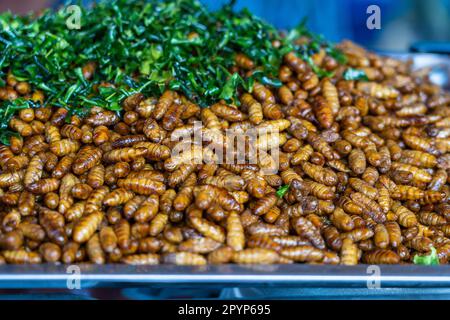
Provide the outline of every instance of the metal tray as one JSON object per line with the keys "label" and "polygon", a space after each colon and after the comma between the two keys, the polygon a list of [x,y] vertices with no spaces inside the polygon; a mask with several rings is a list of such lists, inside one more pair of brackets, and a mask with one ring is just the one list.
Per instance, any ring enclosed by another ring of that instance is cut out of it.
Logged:
{"label": "metal tray", "polygon": [[[0,299],[161,299],[194,298],[209,299],[213,298],[234,299],[450,299],[450,265],[432,266],[400,265],[389,265],[371,266],[367,265],[347,266],[312,265],[299,264],[287,265],[230,265],[193,267],[168,265],[150,266],[106,265],[76,265],[77,274],[67,268],[76,266],[43,264],[39,265],[18,266],[6,265],[0,267]],[[80,286],[74,286],[77,280]]]}
{"label": "metal tray", "polygon": [[118,264],[102,265],[83,264],[79,265],[64,265],[42,264],[40,265],[4,265],[0,267],[0,288],[67,288],[68,281],[79,279],[82,288],[103,287],[113,287],[117,285],[138,286],[142,284],[148,284],[158,286],[183,285],[188,286],[207,285],[265,287],[287,287],[296,286],[315,287],[319,286],[340,287],[367,287],[376,286],[374,282],[379,281],[379,287],[450,287],[450,265],[432,266],[402,265],[367,265],[345,266],[293,264],[289,265],[217,265],[192,267],[188,266],[163,265],[153,266],[134,266]]}
{"label": "metal tray", "polygon": [[[397,265],[387,265],[377,266],[380,272],[375,275],[368,265],[346,266],[306,265],[301,264],[285,265],[232,265],[193,267],[168,265],[150,266],[104,265],[79,264],[79,277],[68,270],[68,266],[43,264],[41,265],[0,265],[0,298],[4,297],[4,289],[26,289],[41,288],[68,289],[68,282],[78,278],[82,289],[103,288],[153,288],[196,287],[205,290],[209,288],[228,288],[220,295],[225,298],[248,297],[254,298],[287,297],[296,298],[308,296],[323,297],[327,298],[337,296],[354,298],[359,296],[384,298],[388,297],[403,298],[407,297],[418,298],[431,297],[450,298],[450,265],[433,266]],[[430,77],[433,82],[448,89],[450,85],[450,56],[425,53],[380,53],[402,59],[412,59],[416,69],[425,67],[430,68]]]}

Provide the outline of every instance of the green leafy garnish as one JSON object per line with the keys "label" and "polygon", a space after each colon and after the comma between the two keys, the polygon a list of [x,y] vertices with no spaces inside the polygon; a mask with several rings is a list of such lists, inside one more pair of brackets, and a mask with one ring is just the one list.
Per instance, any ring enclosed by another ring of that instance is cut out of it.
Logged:
{"label": "green leafy garnish", "polygon": [[346,64],[348,59],[347,58],[343,52],[336,48],[332,46],[328,46],[326,52],[332,57],[340,64]]}
{"label": "green leafy garnish", "polygon": [[414,264],[423,265],[439,265],[439,259],[437,255],[436,249],[433,247],[431,248],[431,252],[430,254],[421,256],[417,255],[414,256],[413,261]]}
{"label": "green leafy garnish", "polygon": [[284,185],[280,187],[276,192],[276,196],[280,198],[281,198],[288,192],[290,185]]}
{"label": "green leafy garnish", "polygon": [[[222,99],[239,104],[238,93],[243,90],[251,92],[254,82],[258,81],[269,86],[278,87],[282,84],[277,78],[279,68],[286,53],[294,50],[307,62],[320,77],[333,76],[312,63],[311,55],[321,49],[339,56],[339,51],[321,37],[308,31],[304,21],[285,38],[271,25],[258,18],[245,9],[238,12],[233,10],[233,1],[216,12],[210,12],[197,0],[113,0],[97,2],[92,8],[81,8],[81,29],[69,29],[66,24],[69,13],[63,8],[56,12],[47,10],[38,16],[16,16],[8,12],[0,14],[0,86],[4,86],[7,73],[11,72],[18,80],[30,83],[32,87],[43,91],[46,98],[45,105],[68,108],[70,114],[84,115],[93,105],[120,112],[122,100],[133,93],[141,92],[148,96],[158,96],[166,89],[178,90],[204,108]],[[249,57],[258,68],[250,76],[230,72],[235,63],[235,53],[242,53]],[[0,110],[0,129],[5,129],[11,116],[20,107],[5,103]],[[82,68],[89,63],[95,63],[96,68],[91,78],[85,80]],[[297,44],[296,40],[303,36],[310,39],[307,44]],[[110,83],[112,87],[98,86],[103,83]],[[281,46],[272,46],[273,41],[279,42]]]}
{"label": "green leafy garnish", "polygon": [[367,81],[369,80],[364,70],[357,69],[351,68],[347,68],[343,74],[344,79],[347,80],[360,80]]}

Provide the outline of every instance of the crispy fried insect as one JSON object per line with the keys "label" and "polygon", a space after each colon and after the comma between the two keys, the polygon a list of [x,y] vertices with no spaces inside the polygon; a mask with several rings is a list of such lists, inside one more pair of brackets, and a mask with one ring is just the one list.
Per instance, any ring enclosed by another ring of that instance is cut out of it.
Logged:
{"label": "crispy fried insect", "polygon": [[221,247],[209,253],[207,258],[209,264],[225,264],[230,262],[232,258],[233,254],[233,250],[230,247],[224,246]]}
{"label": "crispy fried insect", "polygon": [[363,261],[368,264],[397,264],[400,262],[400,258],[397,254],[397,253],[391,250],[383,249],[376,249],[376,250],[369,252],[364,253],[363,257]]}
{"label": "crispy fried insect", "polygon": [[303,217],[298,217],[293,220],[292,223],[293,226],[298,235],[307,239],[318,249],[325,249],[325,242],[320,233],[319,229],[314,226],[311,221]]}
{"label": "crispy fried insect", "polygon": [[317,182],[328,186],[332,186],[336,185],[338,181],[336,175],[332,170],[315,165],[308,162],[303,162],[302,164],[302,168],[305,173]]}
{"label": "crispy fried insect", "polygon": [[428,226],[439,226],[444,225],[448,222],[447,221],[444,217],[432,212],[420,212],[418,215],[418,219],[421,224]]}
{"label": "crispy fried insect", "polygon": [[415,150],[421,151],[427,153],[436,154],[436,149],[431,145],[430,140],[430,139],[420,137],[420,136],[403,133],[402,138],[405,144],[412,149]]}
{"label": "crispy fried insect", "polygon": [[233,252],[232,261],[239,264],[269,264],[276,263],[279,259],[279,255],[275,251],[267,249],[259,248],[248,248],[250,249],[245,249],[241,251]]}
{"label": "crispy fried insect", "polygon": [[328,246],[332,248],[332,249],[339,252],[342,246],[342,239],[339,232],[334,226],[330,225],[325,225],[322,229],[321,231],[324,238]]}
{"label": "crispy fried insect", "polygon": [[85,216],[83,216],[76,224],[73,231],[73,240],[79,243],[83,243],[89,240],[90,238],[95,232],[98,228],[104,216],[103,212],[97,211]]}
{"label": "crispy fried insect", "polygon": [[202,237],[200,238],[194,238],[188,239],[179,244],[178,249],[178,250],[183,251],[202,254],[206,254],[211,252],[217,249],[222,245],[218,242],[209,238],[206,238]]}
{"label": "crispy fried insect", "polygon": [[364,213],[371,217],[375,222],[379,223],[383,223],[386,219],[386,217],[378,203],[363,194],[364,193],[357,192],[350,194],[350,198],[358,205],[363,209],[363,213]]}
{"label": "crispy fried insect", "polygon": [[162,246],[162,242],[156,238],[152,237],[147,237],[139,240],[139,252],[144,253],[154,253],[158,252],[161,248]]}
{"label": "crispy fried insect", "polygon": [[387,214],[391,208],[392,202],[391,196],[389,192],[389,190],[382,186],[380,186],[378,190],[378,202],[380,205],[381,209],[385,215],[386,214]]}
{"label": "crispy fried insect", "polygon": [[26,137],[31,135],[33,134],[33,130],[31,126],[26,122],[20,119],[16,118],[12,118],[9,123],[9,125],[11,128],[13,130],[19,133],[22,137]]}
{"label": "crispy fried insect", "polygon": [[101,246],[105,252],[110,253],[114,251],[116,249],[117,245],[117,237],[115,233],[113,228],[108,226],[106,226],[101,228],[99,235],[99,239],[101,244]]}
{"label": "crispy fried insect", "polygon": [[103,155],[103,160],[110,163],[119,162],[130,162],[136,159],[137,158],[147,154],[147,150],[143,147],[136,148],[132,147],[123,147],[125,148],[116,149],[109,151]]}
{"label": "crispy fried insect", "polygon": [[403,206],[398,203],[395,203],[392,208],[394,213],[396,214],[398,219],[398,223],[402,226],[406,228],[409,228],[417,225],[418,222],[415,214],[407,208]]}
{"label": "crispy fried insect", "polygon": [[60,133],[60,134],[64,137],[68,138],[72,140],[80,140],[82,136],[82,130],[76,126],[71,124],[66,124],[61,128]]}
{"label": "crispy fried insect", "polygon": [[[21,219],[21,213],[17,210],[14,208],[4,215],[3,220],[3,226],[5,230],[5,231],[9,231],[15,228],[16,228],[17,224],[20,223]],[[14,198],[13,198],[6,200],[6,198],[2,199],[4,204],[9,205],[19,205],[19,201],[23,193],[19,192],[15,192],[14,194]],[[3,195],[5,196],[12,195],[11,193],[9,194]]]}
{"label": "crispy fried insect", "polygon": [[[38,155],[34,155],[31,159],[23,177],[23,181],[25,185],[29,185],[33,184],[37,182],[41,179],[43,173],[44,163],[43,159]],[[2,184],[2,180],[0,177],[0,184]],[[7,174],[4,174],[0,176],[1,177],[2,177]],[[15,173],[16,176],[19,173]],[[19,181],[15,181],[13,178],[13,181],[17,182]]]}
{"label": "crispy fried insect", "polygon": [[104,186],[94,190],[89,197],[86,202],[86,210],[85,208],[86,214],[101,210],[102,206],[103,200],[109,192],[109,191],[108,187]]}
{"label": "crispy fried insect", "polygon": [[2,252],[2,254],[5,259],[7,263],[16,264],[36,264],[41,263],[41,258],[39,254],[35,252],[29,252],[22,249],[18,250],[6,250]]}
{"label": "crispy fried insect", "polygon": [[104,184],[105,169],[103,165],[100,164],[95,166],[90,169],[87,175],[87,182],[91,187],[95,189],[100,187]]}
{"label": "crispy fried insect", "polygon": [[156,236],[161,233],[168,222],[168,218],[169,218],[167,214],[159,213],[158,213],[152,221],[151,221],[149,229],[149,234],[152,236]]}
{"label": "crispy fried insect", "polygon": [[146,253],[144,254],[138,254],[130,255],[123,257],[121,261],[126,264],[135,265],[155,265],[159,264],[160,260],[160,258],[158,254],[152,253]]}
{"label": "crispy fried insect", "polygon": [[176,93],[173,91],[168,90],[163,93],[163,94],[158,101],[153,112],[153,117],[158,120],[163,118],[169,108],[174,102],[176,98]]}
{"label": "crispy fried insect", "polygon": [[45,194],[54,191],[58,189],[61,181],[55,178],[45,178],[47,179],[42,179],[34,183],[27,186],[27,189],[31,192],[35,194]]}
{"label": "crispy fried insect", "polygon": [[198,208],[203,209],[207,209],[215,202],[221,206],[224,209],[228,211],[241,211],[241,206],[225,189],[221,188],[211,185],[202,185],[194,188],[195,202]]}
{"label": "crispy fried insect", "polygon": [[321,261],[324,257],[324,252],[312,246],[306,246],[287,247],[280,250],[280,255],[287,258],[291,259],[297,262],[317,262]]}
{"label": "crispy fried insect", "polygon": [[352,230],[348,232],[342,234],[342,236],[345,240],[345,238],[349,238],[354,242],[358,242],[362,240],[366,240],[372,238],[374,234],[374,232],[369,228],[365,227],[361,227],[359,228],[355,228]]}
{"label": "crispy fried insect", "polygon": [[22,191],[18,200],[18,208],[22,216],[28,216],[34,214],[35,204],[36,199],[35,195],[27,191]]}
{"label": "crispy fried insect", "polygon": [[76,183],[71,189],[71,194],[74,198],[79,199],[85,200],[89,197],[93,190],[92,187],[87,184],[83,183]]}
{"label": "crispy fried insect", "polygon": [[379,173],[376,168],[369,166],[371,167],[367,167],[361,177],[364,181],[373,186],[378,181],[379,177]]}
{"label": "crispy fried insect", "polygon": [[7,232],[0,235],[0,246],[2,249],[9,250],[16,250],[21,248],[23,244],[23,234],[19,231],[21,230],[13,230],[11,231],[7,231]]}
{"label": "crispy fried insect", "polygon": [[349,184],[352,188],[368,197],[373,200],[377,198],[378,198],[378,190],[363,180],[356,178],[349,178]]}
{"label": "crispy fried insect", "polygon": [[346,265],[355,265],[357,264],[359,259],[358,256],[359,256],[358,252],[359,250],[356,244],[349,238],[345,238],[342,242],[341,253],[340,257],[341,261],[341,264]]}
{"label": "crispy fried insect", "polygon": [[389,236],[389,242],[391,246],[395,248],[399,246],[402,242],[402,236],[399,224],[397,222],[393,221],[389,221],[385,223],[385,226],[388,232]]}
{"label": "crispy fried insect", "polygon": [[[146,149],[146,152],[131,159],[134,161],[144,155],[147,159],[157,161],[161,160],[165,160],[169,158],[171,154],[171,149],[166,146],[160,144],[149,142],[139,142],[134,145],[135,146],[133,147],[140,151],[137,152],[142,153],[142,149]],[[121,149],[117,149],[120,150],[124,150],[127,148],[123,148]]]}
{"label": "crispy fried insect", "polygon": [[405,241],[404,243],[407,247],[411,248],[420,252],[429,252],[433,246],[433,244],[432,240],[426,237],[420,236],[418,236],[410,240]]}
{"label": "crispy fried insect", "polygon": [[426,192],[416,187],[407,185],[397,185],[396,187],[391,194],[392,198],[399,200],[418,200],[424,197]]}
{"label": "crispy fried insect", "polygon": [[264,220],[268,223],[275,223],[276,219],[277,220],[281,213],[281,210],[277,207],[272,207],[264,216]]}
{"label": "crispy fried insect", "polygon": [[215,113],[217,117],[233,122],[240,121],[244,120],[245,118],[244,114],[238,109],[232,106],[227,105],[222,103],[216,103],[210,107],[210,110],[214,113]]}
{"label": "crispy fried insect", "polygon": [[70,154],[63,156],[59,161],[54,168],[52,172],[52,177],[59,179],[60,179],[71,170],[72,165],[75,159],[75,154]]}
{"label": "crispy fried insect", "polygon": [[253,69],[255,65],[254,63],[249,57],[242,53],[237,53],[235,57],[235,61],[237,66],[240,68],[247,70],[249,70]]}
{"label": "crispy fried insect", "polygon": [[104,205],[109,206],[117,206],[121,204],[123,204],[132,198],[133,198],[134,194],[133,192],[127,190],[122,188],[119,188],[112,191],[104,197],[103,202]]}
{"label": "crispy fried insect", "polygon": [[142,178],[127,178],[125,179],[120,179],[117,181],[117,185],[122,188],[133,191],[138,194],[145,195],[158,194],[162,194],[165,190],[165,185],[161,182],[155,180]]}
{"label": "crispy fried insect", "polygon": [[30,239],[34,241],[39,242],[43,241],[46,235],[44,229],[38,224],[31,223],[27,222],[23,222],[18,225],[18,228],[22,233],[24,237]]}
{"label": "crispy fried insect", "polygon": [[149,195],[145,200],[140,203],[140,205],[133,215],[134,219],[138,222],[146,222],[151,220],[155,217],[158,212],[159,206],[159,196],[157,195]]}
{"label": "crispy fried insect", "polygon": [[283,247],[278,243],[274,241],[271,237],[263,235],[259,236],[253,236],[248,239],[247,243],[247,247],[252,248],[261,248],[273,250],[277,252],[279,252]]}
{"label": "crispy fried insect", "polygon": [[282,226],[278,225],[269,224],[261,222],[255,222],[246,227],[246,231],[250,236],[259,235],[263,235],[278,236],[285,235],[287,234],[286,230]]}
{"label": "crispy fried insect", "polygon": [[402,152],[401,156],[398,160],[403,163],[411,165],[418,167],[432,168],[436,166],[437,164],[437,159],[434,155],[424,152],[416,150],[402,150]]}
{"label": "crispy fried insect", "polygon": [[263,120],[263,111],[262,106],[258,101],[253,98],[253,96],[247,93],[243,93],[245,94],[241,95],[240,100],[244,108],[248,110],[249,119],[254,125],[261,123]]}
{"label": "crispy fried insect", "polygon": [[98,234],[94,234],[89,240],[86,245],[86,250],[90,261],[95,264],[104,264],[105,262],[105,256],[101,246],[100,240]]}
{"label": "crispy fried insect", "polygon": [[23,155],[18,155],[20,156],[15,156],[10,159],[6,162],[5,167],[7,171],[17,171],[22,169],[26,167],[29,163],[29,159],[28,157]]}
{"label": "crispy fried insect", "polygon": [[72,169],[75,174],[80,175],[88,171],[95,166],[100,162],[102,156],[102,152],[99,148],[89,145],[87,145],[79,150],[72,165]]}
{"label": "crispy fried insect", "polygon": [[363,151],[359,149],[353,149],[350,153],[348,158],[349,164],[350,169],[356,174],[359,175],[364,173],[366,169],[366,157]]}
{"label": "crispy fried insect", "polygon": [[302,163],[308,161],[313,153],[313,149],[310,145],[306,145],[302,147],[292,156],[291,160],[291,164],[293,165],[297,165]]}
{"label": "crispy fried insect", "polygon": [[[227,226],[226,228],[227,230],[226,241],[228,246],[232,248],[233,250],[238,251],[242,250],[244,248],[245,242],[244,229],[241,222],[239,215],[234,211],[229,214],[226,222]],[[201,232],[198,228],[197,230]],[[217,237],[217,239],[219,238],[221,237]]]}
{"label": "crispy fried insect", "polygon": [[333,160],[335,157],[335,153],[333,149],[331,147],[321,136],[316,133],[312,131],[308,131],[308,135],[306,139],[308,142],[313,148],[313,149],[322,154],[329,160]]}
{"label": "crispy fried insect", "polygon": [[429,184],[427,188],[428,190],[437,191],[441,190],[447,181],[448,177],[446,170],[442,169],[437,169],[435,173],[432,180]]}
{"label": "crispy fried insect", "polygon": [[80,245],[78,243],[74,242],[68,242],[63,248],[62,252],[62,256],[61,260],[62,262],[67,264],[72,263],[76,261],[78,257]]}
{"label": "crispy fried insect", "polygon": [[225,176],[221,176],[207,177],[204,181],[205,184],[215,185],[215,186],[226,189],[230,191],[235,191],[240,190],[244,187],[245,183],[245,182],[240,176],[234,175],[229,175]]}
{"label": "crispy fried insect", "polygon": [[143,132],[148,139],[155,143],[159,143],[165,138],[166,134],[166,133],[158,124],[154,119],[150,118],[144,122],[143,127]]}
{"label": "crispy fried insect", "polygon": [[189,221],[192,226],[193,227],[199,232],[205,236],[210,238],[218,242],[223,243],[225,242],[226,238],[225,232],[224,232],[223,228],[207,220],[200,217],[190,217]]}
{"label": "crispy fried insect", "polygon": [[160,209],[162,213],[168,214],[171,212],[173,205],[174,200],[177,194],[175,190],[173,189],[168,189],[161,195],[159,203],[159,209]]}
{"label": "crispy fried insect", "polygon": [[329,217],[334,226],[343,231],[349,231],[355,228],[354,223],[350,216],[345,213],[343,209],[342,209],[338,207],[334,210],[333,214]]}
{"label": "crispy fried insect", "polygon": [[52,263],[55,262],[59,261],[61,257],[61,250],[59,246],[55,244],[50,242],[46,242],[39,247],[39,251],[44,261]]}
{"label": "crispy fried insect", "polygon": [[307,184],[309,187],[311,195],[323,200],[330,200],[334,199],[336,194],[335,193],[333,187],[326,186],[326,185],[309,180],[306,180]]}
{"label": "crispy fried insect", "polygon": [[408,164],[398,163],[400,162],[395,162],[393,163],[392,164],[392,168],[395,170],[399,170],[404,171],[411,172],[413,176],[413,180],[416,181],[421,182],[428,183],[432,180],[432,176],[426,171],[417,167]]}
{"label": "crispy fried insect", "polygon": [[82,217],[85,211],[86,203],[85,201],[81,201],[73,204],[64,214],[65,217],[68,222],[77,220]]}
{"label": "crispy fried insect", "polygon": [[93,141],[96,146],[98,146],[106,143],[110,140],[110,136],[109,129],[105,126],[97,126],[99,127],[95,127],[93,131]]}
{"label": "crispy fried insect", "polygon": [[382,224],[378,224],[375,226],[374,233],[374,243],[378,248],[385,249],[388,247],[389,243],[389,233],[386,227]]}
{"label": "crispy fried insect", "polygon": [[252,210],[255,215],[263,215],[267,213],[276,203],[277,201],[277,197],[276,195],[273,191],[272,193],[266,194],[263,198],[259,199],[255,202],[253,207]]}
{"label": "crispy fried insect", "polygon": [[164,263],[179,265],[205,265],[207,262],[205,258],[202,255],[194,253],[188,252],[173,252],[175,253],[170,253],[162,255],[162,259]]}
{"label": "crispy fried insect", "polygon": [[115,114],[117,113],[107,110],[101,110],[103,111],[96,110],[96,111],[85,119],[85,122],[90,125],[95,126],[100,126],[102,125],[106,126],[110,126],[115,124],[119,121],[119,117]]}
{"label": "crispy fried insect", "polygon": [[[291,235],[286,235],[276,236],[276,235],[270,237],[271,241],[283,247],[294,247],[298,246],[311,245],[310,241],[306,239],[299,236]],[[262,237],[267,237],[264,235],[262,235]]]}
{"label": "crispy fried insect", "polygon": [[145,196],[137,195],[136,195],[125,203],[123,207],[123,214],[126,219],[130,219],[135,213],[139,208],[146,198]]}
{"label": "crispy fried insect", "polygon": [[330,128],[334,121],[334,117],[332,107],[331,109],[331,104],[324,98],[319,96],[315,98],[314,105],[314,109],[316,117],[318,121],[323,128],[328,129]]}

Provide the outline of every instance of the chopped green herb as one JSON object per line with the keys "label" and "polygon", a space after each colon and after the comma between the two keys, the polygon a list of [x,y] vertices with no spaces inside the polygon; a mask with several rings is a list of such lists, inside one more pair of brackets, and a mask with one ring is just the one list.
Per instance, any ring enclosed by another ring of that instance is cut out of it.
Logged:
{"label": "chopped green herb", "polygon": [[288,192],[290,185],[284,185],[280,187],[276,192],[276,196],[280,198],[281,198]]}
{"label": "chopped green herb", "polygon": [[328,46],[326,52],[332,57],[340,64],[346,64],[347,62],[347,58],[343,52],[332,46]]}
{"label": "chopped green herb", "polygon": [[[251,91],[255,80],[275,88],[282,85],[276,77],[284,55],[290,51],[295,50],[310,63],[314,71],[321,77],[333,76],[311,63],[311,55],[322,48],[331,53],[339,55],[339,51],[321,37],[308,31],[304,21],[285,38],[271,25],[258,18],[245,9],[239,12],[233,10],[233,1],[216,12],[210,12],[197,0],[148,0],[115,0],[111,1],[100,1],[92,8],[81,8],[81,29],[70,30],[66,25],[67,13],[64,8],[56,12],[47,10],[38,16],[16,16],[8,12],[0,14],[0,86],[4,86],[6,75],[9,71],[20,81],[25,81],[44,92],[46,99],[45,104],[67,108],[71,114],[83,115],[94,105],[120,112],[122,99],[136,92],[158,96],[167,88],[178,90],[204,108],[222,99],[238,103],[237,94],[242,89]],[[258,71],[244,79],[238,73],[229,74],[237,52],[245,54],[258,66]],[[0,128],[6,128],[10,118],[19,107],[6,103],[1,106]],[[97,65],[92,78],[86,80],[83,76],[83,66],[93,62]],[[307,45],[298,45],[294,42],[303,35],[311,39]],[[114,88],[101,88],[97,91],[98,85],[105,82],[113,84]],[[276,40],[282,44],[278,47],[271,45]]]}
{"label": "chopped green herb", "polygon": [[349,69],[346,69],[343,75],[344,79],[347,80],[359,80],[368,81],[368,78],[364,70],[357,69],[351,68],[347,68]]}
{"label": "chopped green herb", "polygon": [[439,259],[437,255],[436,249],[433,246],[431,249],[431,253],[423,256],[415,255],[413,261],[414,264],[423,265],[439,265]]}
{"label": "chopped green herb", "polygon": [[5,145],[9,146],[10,144],[10,138],[13,136],[20,137],[20,135],[16,132],[11,131],[7,129],[2,129],[4,130],[0,130],[0,142]]}

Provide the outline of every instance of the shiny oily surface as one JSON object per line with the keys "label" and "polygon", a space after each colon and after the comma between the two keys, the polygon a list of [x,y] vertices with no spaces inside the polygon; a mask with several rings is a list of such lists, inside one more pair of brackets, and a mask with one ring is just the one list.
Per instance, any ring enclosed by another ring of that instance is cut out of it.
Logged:
{"label": "shiny oily surface", "polygon": [[[220,102],[203,110],[177,92],[167,91],[160,97],[131,96],[123,102],[124,114],[120,118],[113,112],[94,107],[84,120],[72,115],[66,123],[67,110],[55,108],[26,109],[10,121],[10,128],[20,135],[11,139],[10,146],[0,146],[2,203],[0,244],[1,262],[15,264],[52,262],[75,263],[123,263],[136,265],[173,264],[177,265],[310,263],[315,264],[410,264],[415,254],[427,254],[435,247],[441,264],[446,264],[450,253],[449,201],[450,137],[450,95],[427,81],[426,75],[411,71],[408,63],[377,56],[349,42],[344,42],[339,46],[349,60],[347,66],[339,65],[323,52],[314,56],[316,64],[335,73],[332,78],[319,79],[307,64],[293,53],[286,54],[279,76],[284,86],[277,89],[256,83],[251,93],[242,93],[240,107]],[[245,131],[251,128],[275,127],[284,138],[276,141],[281,150],[277,174],[263,175],[264,160],[257,164],[194,164],[189,157],[170,156],[175,144],[170,139],[171,133],[192,132],[193,121],[201,121],[208,134],[223,135],[226,128]],[[349,66],[365,70],[369,81],[343,79],[343,71]],[[279,198],[276,190],[288,184],[289,190]]]}

